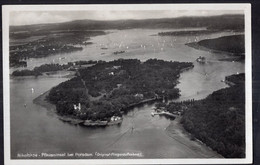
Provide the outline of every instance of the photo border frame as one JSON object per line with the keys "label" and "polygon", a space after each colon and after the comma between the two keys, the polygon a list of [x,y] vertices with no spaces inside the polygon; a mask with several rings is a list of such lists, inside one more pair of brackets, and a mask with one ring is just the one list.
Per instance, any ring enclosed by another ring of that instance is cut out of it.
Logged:
{"label": "photo border frame", "polygon": [[[70,164],[74,163],[81,164],[104,164],[104,162],[107,164],[156,164],[203,164],[231,164],[235,163],[237,164],[252,163],[253,157],[252,114],[252,74],[247,74],[252,72],[252,48],[251,44],[252,40],[251,27],[251,5],[243,3],[244,4],[209,4],[141,4],[123,4],[95,5],[85,5],[95,7],[93,10],[103,10],[104,8],[100,6],[112,7],[109,10],[113,9],[120,8],[120,10],[130,10],[131,6],[135,6],[135,10],[143,8],[150,10],[158,10],[158,7],[164,7],[168,9],[173,9],[177,6],[179,11],[181,6],[183,6],[194,9],[194,6],[200,6],[204,7],[213,6],[212,9],[216,10],[217,5],[222,10],[229,10],[233,9],[238,10],[236,7],[243,6],[242,8],[245,12],[245,48],[246,60],[245,64],[246,86],[246,114],[245,118],[246,128],[246,158],[232,159],[227,158],[221,159],[208,159],[210,158],[202,159],[194,159],[190,158],[180,159],[110,159],[90,159],[92,160],[86,159],[83,160],[79,159],[64,159],[52,160],[42,159],[24,160],[20,159],[11,160],[10,157],[10,104],[9,106],[10,100],[9,67],[9,56],[7,56],[9,53],[9,13],[14,10],[33,11],[41,10],[43,6],[39,5],[8,5],[2,7],[2,16],[3,22],[2,26],[3,32],[3,81],[4,88],[3,93],[4,105],[3,103],[4,109],[4,153],[5,163],[10,164],[52,164]],[[49,9],[53,9],[57,10],[57,7],[60,6],[65,7],[66,11],[75,9],[84,8],[84,5],[73,5],[45,5]],[[149,5],[149,8],[146,6]],[[247,111],[249,108],[249,112]]]}

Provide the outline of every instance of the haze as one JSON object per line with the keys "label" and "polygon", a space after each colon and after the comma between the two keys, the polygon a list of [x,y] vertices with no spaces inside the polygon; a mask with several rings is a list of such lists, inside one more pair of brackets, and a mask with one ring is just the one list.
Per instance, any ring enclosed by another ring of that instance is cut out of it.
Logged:
{"label": "haze", "polygon": [[27,25],[34,24],[53,23],[68,22],[66,21],[81,20],[87,19],[94,20],[112,20],[133,19],[137,19],[168,18],[172,18],[190,16],[210,16],[228,14],[243,14],[243,11],[237,10],[214,10],[216,11],[208,10],[169,10],[150,10],[140,11],[142,10],[136,11],[121,11],[111,10],[99,11],[94,10],[90,11],[15,11],[10,13],[10,25]]}

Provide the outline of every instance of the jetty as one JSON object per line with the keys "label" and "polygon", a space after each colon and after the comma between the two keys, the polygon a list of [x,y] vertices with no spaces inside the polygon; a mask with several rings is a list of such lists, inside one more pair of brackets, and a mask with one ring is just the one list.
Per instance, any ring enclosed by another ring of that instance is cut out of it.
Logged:
{"label": "jetty", "polygon": [[169,112],[163,111],[160,112],[152,112],[151,114],[152,116],[159,115],[164,115],[170,117],[176,118],[178,116]]}

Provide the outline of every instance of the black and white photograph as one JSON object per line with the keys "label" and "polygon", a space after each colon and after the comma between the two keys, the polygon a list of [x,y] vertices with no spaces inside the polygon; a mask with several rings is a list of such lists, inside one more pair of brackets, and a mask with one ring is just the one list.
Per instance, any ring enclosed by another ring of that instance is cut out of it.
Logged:
{"label": "black and white photograph", "polygon": [[7,5],[2,7],[3,15],[3,55],[4,113],[4,137],[5,161],[6,165],[31,164],[94,164],[191,164],[198,163],[209,164],[252,163],[252,136],[251,35],[251,4],[152,4],[104,5]]}

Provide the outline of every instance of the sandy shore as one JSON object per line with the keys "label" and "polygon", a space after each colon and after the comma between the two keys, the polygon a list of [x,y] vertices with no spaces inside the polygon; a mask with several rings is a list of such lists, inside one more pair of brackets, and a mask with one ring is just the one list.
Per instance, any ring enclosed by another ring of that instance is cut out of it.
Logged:
{"label": "sandy shore", "polygon": [[48,110],[54,112],[56,112],[56,108],[55,105],[54,105],[50,103],[46,100],[46,96],[49,94],[50,90],[48,90],[48,91],[42,94],[33,100],[33,103],[36,104],[40,105],[44,107]]}
{"label": "sandy shore", "polygon": [[[56,108],[54,104],[52,104],[46,100],[46,96],[48,96],[48,95],[50,91],[50,90],[46,92],[34,99],[33,102],[34,103],[44,107],[45,108],[49,111],[50,111],[56,114]],[[57,118],[63,121],[65,121],[70,122],[74,124],[78,124],[79,122],[83,122],[83,120],[80,120],[80,121],[77,119],[71,118],[69,117],[56,115]]]}
{"label": "sandy shore", "polygon": [[166,132],[168,136],[169,136],[180,143],[184,145],[203,157],[204,158],[223,158],[223,156],[222,156],[200,141],[196,139],[192,140],[192,135],[186,131],[180,123],[181,117],[178,117],[174,119],[176,120],[172,120],[170,124],[166,129]]}

